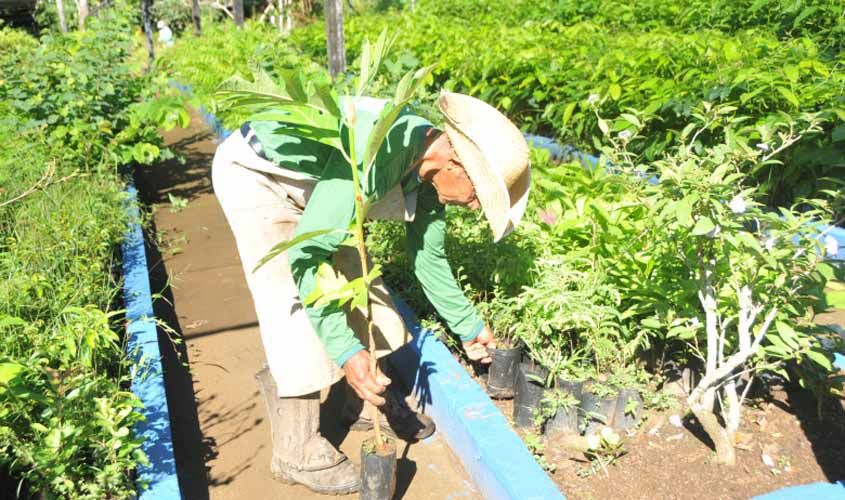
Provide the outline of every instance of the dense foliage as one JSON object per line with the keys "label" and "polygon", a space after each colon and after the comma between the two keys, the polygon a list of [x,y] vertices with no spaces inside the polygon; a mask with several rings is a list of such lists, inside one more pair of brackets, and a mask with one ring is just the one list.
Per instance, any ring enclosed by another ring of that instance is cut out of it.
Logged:
{"label": "dense foliage", "polygon": [[[444,87],[478,96],[504,110],[527,130],[553,135],[584,150],[597,150],[601,132],[590,106],[596,101],[603,116],[616,116],[632,107],[652,116],[646,140],[637,145],[650,158],[655,158],[677,139],[693,108],[703,101],[737,105],[739,113],[760,124],[776,119],[778,112],[825,111],[832,121],[818,133],[807,137],[787,154],[783,167],[764,166],[753,176],[776,205],[835,186],[833,179],[845,173],[841,159],[845,153],[845,82],[840,34],[843,29],[843,6],[834,2],[717,2],[683,2],[658,0],[626,6],[621,2],[480,2],[472,0],[422,1],[413,13],[399,12],[351,17],[347,25],[348,47],[357,47],[360,39],[388,25],[401,33],[398,45],[423,64],[437,64],[431,89]],[[318,24],[293,32],[292,42],[316,60],[325,59],[325,34]]]}
{"label": "dense foliage", "polygon": [[127,389],[130,375],[121,337],[117,246],[127,228],[126,199],[117,167],[133,162],[148,163],[163,156],[156,124],[185,119],[176,99],[151,100],[150,78],[138,76],[126,63],[130,48],[130,25],[115,10],[101,13],[101,18],[89,18],[88,30],[64,36],[49,34],[38,40],[18,30],[0,29],[0,207],[0,394],[0,464],[47,498],[126,498],[136,492],[132,471],[146,460],[131,426],[141,419],[138,398]]}

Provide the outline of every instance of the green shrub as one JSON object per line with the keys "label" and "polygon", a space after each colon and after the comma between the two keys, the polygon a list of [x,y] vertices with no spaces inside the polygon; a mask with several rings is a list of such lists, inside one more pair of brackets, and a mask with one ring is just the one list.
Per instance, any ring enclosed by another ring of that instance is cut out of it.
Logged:
{"label": "green shrub", "polygon": [[118,7],[90,21],[87,32],[34,38],[14,30],[0,29],[0,138],[0,301],[0,466],[28,483],[30,490],[51,498],[127,498],[135,495],[134,468],[147,461],[131,428],[141,419],[139,399],[128,390],[132,369],[123,349],[117,245],[127,229],[126,198],[118,168],[130,162],[149,163],[166,155],[156,128],[186,121],[180,100],[163,94],[160,100],[152,99],[158,80],[137,74],[129,67],[130,26]]}
{"label": "green shrub", "polygon": [[[586,151],[599,150],[602,133],[589,101],[598,103],[603,116],[616,117],[632,108],[654,117],[637,147],[653,160],[676,141],[693,108],[704,101],[737,105],[739,112],[758,124],[778,119],[779,113],[825,112],[831,121],[817,134],[806,137],[784,157],[784,166],[763,166],[754,174],[773,206],[836,187],[831,179],[843,176],[845,168],[839,160],[845,153],[845,106],[842,50],[843,5],[822,1],[803,4],[792,2],[687,2],[657,0],[627,5],[617,1],[601,0],[590,2],[482,2],[475,0],[421,1],[414,13],[394,11],[379,15],[350,16],[346,27],[347,47],[355,48],[363,38],[387,26],[401,33],[397,45],[424,64],[437,64],[431,89],[443,87],[477,96],[503,110],[528,131],[550,135]],[[292,32],[291,42],[315,60],[325,61],[325,35],[321,25],[317,24]]]}

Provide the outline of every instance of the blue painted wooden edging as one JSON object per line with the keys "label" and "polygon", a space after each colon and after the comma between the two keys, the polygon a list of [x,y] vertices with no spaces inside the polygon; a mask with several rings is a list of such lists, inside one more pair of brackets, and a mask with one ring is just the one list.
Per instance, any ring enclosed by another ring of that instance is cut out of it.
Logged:
{"label": "blue painted wooden edging", "polygon": [[147,486],[138,496],[139,500],[176,500],[181,498],[176,472],[169,415],[159,348],[157,327],[154,320],[146,255],[135,186],[130,177],[126,190],[129,196],[127,209],[131,222],[126,238],[121,247],[127,327],[127,352],[133,363],[132,391],[139,397],[143,405],[141,412],[146,418],[134,427],[135,435],[143,439],[141,448],[149,459],[149,465],[138,467],[138,482]]}

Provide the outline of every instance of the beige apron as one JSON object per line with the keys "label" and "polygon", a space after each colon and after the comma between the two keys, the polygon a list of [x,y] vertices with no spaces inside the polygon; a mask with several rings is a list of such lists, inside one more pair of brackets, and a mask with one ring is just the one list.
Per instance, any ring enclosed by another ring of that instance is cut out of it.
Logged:
{"label": "beige apron", "polygon": [[[268,365],[277,384],[280,397],[298,396],[318,391],[338,381],[344,372],[328,357],[303,308],[285,254],[280,255],[253,274],[253,267],[275,244],[291,238],[316,182],[296,172],[280,168],[258,156],[239,131],[235,131],[217,148],[212,167],[213,187],[235,237],[242,264],[253,299]],[[377,353],[382,356],[396,349],[408,341],[407,330],[380,278],[373,286],[372,297]],[[398,186],[370,209],[371,218],[406,220],[413,217],[413,210],[406,210],[406,206],[413,206],[415,200],[404,198]],[[360,261],[355,248],[343,247],[334,257],[334,266],[348,280],[360,275]],[[368,345],[364,311],[347,311],[348,323],[364,346]]]}

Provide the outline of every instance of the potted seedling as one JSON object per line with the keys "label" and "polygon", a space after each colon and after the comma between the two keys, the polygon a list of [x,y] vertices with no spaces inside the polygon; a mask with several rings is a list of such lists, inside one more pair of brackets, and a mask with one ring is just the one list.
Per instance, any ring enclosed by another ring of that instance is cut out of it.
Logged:
{"label": "potted seedling", "polygon": [[[253,83],[236,76],[222,84],[218,95],[231,103],[253,109],[257,107],[276,109],[253,115],[252,120],[276,120],[289,125],[289,133],[330,145],[339,151],[350,165],[354,190],[355,223],[349,228],[339,229],[333,228],[308,232],[274,246],[259,262],[256,269],[295,245],[327,233],[342,233],[348,236],[346,243],[358,250],[361,267],[361,277],[348,281],[339,279],[329,263],[323,263],[318,270],[316,286],[303,303],[317,307],[333,304],[341,307],[347,304],[366,312],[372,377],[376,377],[377,370],[370,295],[371,284],[380,274],[378,265],[370,269],[363,230],[368,210],[374,201],[368,180],[377,155],[391,127],[431,70],[431,66],[407,73],[398,84],[394,97],[386,102],[365,142],[356,142],[355,132],[356,116],[356,99],[366,95],[394,38],[383,31],[374,46],[365,40],[360,61],[361,72],[353,95],[346,94],[342,100],[330,84],[304,84],[300,74],[293,71],[283,71],[284,88],[279,87],[265,72],[256,74]],[[373,406],[374,433],[362,446],[362,484],[360,498],[370,500],[385,500],[392,497],[395,489],[396,454],[395,445],[382,434],[378,410]],[[363,152],[356,150],[361,144],[365,144]]]}
{"label": "potted seedling", "polygon": [[619,392],[613,385],[601,380],[593,380],[585,384],[582,394],[582,417],[580,425],[585,434],[589,434],[604,426],[612,426],[615,418]]}
{"label": "potted seedling", "polygon": [[522,351],[518,344],[515,334],[518,327],[518,317],[514,305],[514,301],[509,299],[500,299],[498,293],[496,298],[480,306],[481,312],[488,324],[492,324],[497,347],[488,349],[492,361],[488,369],[487,386],[487,393],[494,399],[509,399],[514,397],[514,387],[517,369],[521,359]]}
{"label": "potted seedling", "polygon": [[637,369],[631,366],[627,366],[619,369],[609,376],[609,383],[617,388],[618,394],[613,425],[616,429],[627,430],[637,427],[640,423],[643,406],[643,401],[640,393],[641,383],[637,376]]}

